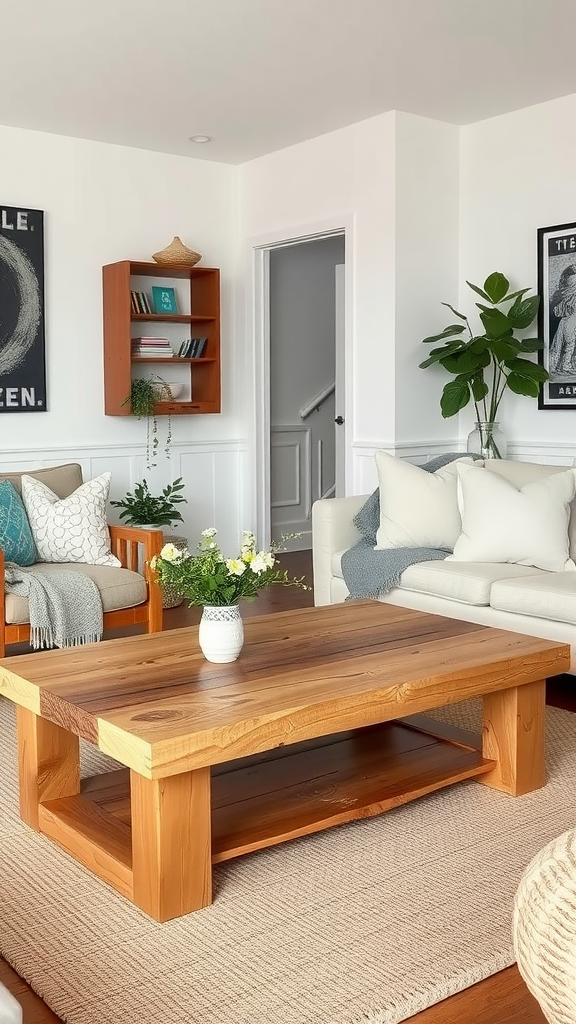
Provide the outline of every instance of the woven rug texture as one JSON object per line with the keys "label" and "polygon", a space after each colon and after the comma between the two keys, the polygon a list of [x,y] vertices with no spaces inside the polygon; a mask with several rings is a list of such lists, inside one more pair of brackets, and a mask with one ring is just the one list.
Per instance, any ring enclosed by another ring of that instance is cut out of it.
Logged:
{"label": "woven rug texture", "polygon": [[[215,903],[206,909],[165,924],[155,923],[47,840],[23,824],[17,814],[16,752],[13,705],[0,697],[0,951],[64,1021],[79,1024],[394,1024],[513,963],[511,919],[514,894],[525,866],[545,843],[576,824],[576,715],[550,708],[547,715],[548,781],[544,790],[514,799],[472,782],[463,782],[370,820],[358,821],[228,862],[214,869]],[[480,726],[478,701],[445,708],[436,716],[468,729]],[[111,761],[84,745],[83,774],[108,770]]]}

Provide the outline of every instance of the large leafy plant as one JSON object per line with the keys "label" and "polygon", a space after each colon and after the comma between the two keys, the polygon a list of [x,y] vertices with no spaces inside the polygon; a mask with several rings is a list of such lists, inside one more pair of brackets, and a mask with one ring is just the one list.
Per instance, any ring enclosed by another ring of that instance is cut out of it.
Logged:
{"label": "large leafy plant", "polygon": [[425,344],[444,342],[442,346],[432,349],[428,358],[419,365],[422,369],[438,363],[455,378],[444,386],[441,398],[441,411],[444,418],[454,416],[472,400],[475,406],[478,421],[496,421],[500,404],[506,388],[517,394],[537,398],[542,383],[550,376],[542,366],[524,357],[543,348],[543,341],[536,337],[518,339],[513,332],[526,330],[537,317],[540,299],[537,295],[528,296],[529,288],[511,292],[509,282],[503,274],[495,272],[486,279],[482,288],[467,281],[468,286],[484,301],[476,303],[484,333],[474,333],[467,317],[448,303],[443,302],[462,323],[449,324],[441,333],[424,339]]}

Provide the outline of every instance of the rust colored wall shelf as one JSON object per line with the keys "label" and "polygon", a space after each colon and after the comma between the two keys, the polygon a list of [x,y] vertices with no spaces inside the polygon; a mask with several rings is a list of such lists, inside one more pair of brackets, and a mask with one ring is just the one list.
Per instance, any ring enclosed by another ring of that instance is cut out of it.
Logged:
{"label": "rust colored wall shelf", "polygon": [[[152,262],[121,261],[103,267],[104,359],[105,415],[122,416],[130,415],[130,406],[122,404],[130,392],[133,364],[140,363],[162,365],[165,369],[174,364],[184,365],[190,369],[190,400],[156,403],[155,415],[218,413],[221,407],[220,340],[220,271],[214,268],[197,267],[162,266]],[[195,359],[178,357],[160,358],[132,355],[132,338],[131,325],[135,322],[150,322],[177,325],[202,324],[202,335],[208,339],[204,357]],[[178,281],[183,279],[189,282],[189,313],[176,314],[134,313],[131,307],[131,289],[138,290],[133,278],[168,278]]]}

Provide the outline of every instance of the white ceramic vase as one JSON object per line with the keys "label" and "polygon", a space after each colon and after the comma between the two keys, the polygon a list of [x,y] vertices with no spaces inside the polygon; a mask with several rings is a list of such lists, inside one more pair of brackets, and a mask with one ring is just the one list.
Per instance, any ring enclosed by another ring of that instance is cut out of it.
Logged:
{"label": "white ceramic vase", "polygon": [[199,628],[199,643],[205,658],[209,661],[215,663],[228,663],[237,659],[241,651],[244,640],[243,624],[238,605],[222,606],[204,606]]}

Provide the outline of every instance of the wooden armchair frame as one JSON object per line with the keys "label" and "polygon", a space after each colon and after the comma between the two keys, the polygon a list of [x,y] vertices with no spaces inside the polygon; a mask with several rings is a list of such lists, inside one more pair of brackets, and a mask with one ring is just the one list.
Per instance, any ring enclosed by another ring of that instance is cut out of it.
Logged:
{"label": "wooden armchair frame", "polygon": [[[144,574],[147,584],[147,600],[135,606],[104,613],[104,628],[120,627],[142,623],[146,624],[148,633],[160,632],[163,628],[163,615],[162,590],[149,566],[150,559],[161,550],[163,539],[162,530],[148,530],[126,526],[110,525],[111,549],[123,567],[141,573],[139,566],[144,566]],[[5,594],[3,584],[0,588],[0,657],[4,657],[7,645],[30,640],[30,623],[14,624],[5,624]],[[0,548],[0,581],[4,576],[4,553]]]}

